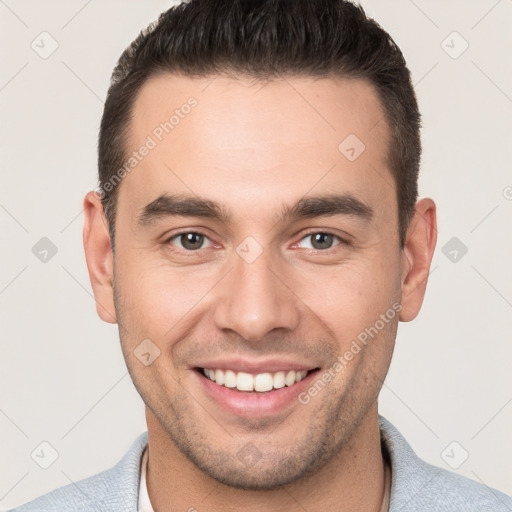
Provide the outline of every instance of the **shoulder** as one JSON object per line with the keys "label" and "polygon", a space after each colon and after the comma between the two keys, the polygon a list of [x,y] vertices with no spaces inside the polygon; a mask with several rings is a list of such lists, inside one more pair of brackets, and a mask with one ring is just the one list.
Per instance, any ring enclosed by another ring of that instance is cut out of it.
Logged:
{"label": "shoulder", "polygon": [[390,459],[392,471],[392,480],[390,512],[400,511],[429,512],[482,512],[486,511],[499,512],[512,512],[512,499],[499,491],[452,472],[429,464],[419,458],[407,442],[394,426],[381,416],[379,420],[383,446],[388,453]]}
{"label": "shoulder", "polygon": [[63,512],[80,510],[84,512],[104,510],[128,511],[133,512],[137,511],[138,488],[140,473],[140,460],[144,449],[147,445],[147,431],[138,437],[121,460],[112,468],[80,481],[64,486],[12,510],[11,512]]}

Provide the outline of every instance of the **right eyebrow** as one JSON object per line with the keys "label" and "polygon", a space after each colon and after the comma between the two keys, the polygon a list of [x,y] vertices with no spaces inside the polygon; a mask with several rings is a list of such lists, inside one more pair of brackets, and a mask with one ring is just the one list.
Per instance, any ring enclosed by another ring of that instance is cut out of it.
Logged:
{"label": "right eyebrow", "polygon": [[218,220],[225,223],[229,222],[230,218],[228,214],[219,204],[214,201],[184,194],[171,195],[167,194],[163,194],[143,208],[137,220],[138,224],[142,226],[147,226],[152,224],[162,218],[172,216],[189,216],[200,217]]}

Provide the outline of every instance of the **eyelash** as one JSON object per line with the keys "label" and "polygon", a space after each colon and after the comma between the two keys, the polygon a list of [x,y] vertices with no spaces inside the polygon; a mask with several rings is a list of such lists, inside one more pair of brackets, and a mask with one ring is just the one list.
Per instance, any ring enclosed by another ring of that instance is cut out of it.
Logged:
{"label": "eyelash", "polygon": [[[311,249],[316,253],[328,253],[333,250],[338,246],[342,245],[346,246],[351,245],[349,241],[330,231],[317,230],[313,230],[304,234],[299,241],[295,245],[312,235],[317,234],[331,235],[339,241],[339,243],[327,249]],[[207,235],[199,231],[182,231],[167,238],[163,243],[168,247],[173,240],[185,234],[195,234],[203,236],[212,243],[213,243]],[[193,256],[203,249],[194,250],[178,249],[173,247],[172,251],[189,256]]]}
{"label": "eyelash", "polygon": [[333,250],[334,250],[339,246],[347,246],[351,243],[346,239],[330,231],[318,230],[312,230],[305,233],[301,238],[299,242],[312,235],[317,234],[331,235],[336,239],[338,239],[339,243],[327,249],[321,250],[323,249],[312,249],[316,253],[320,252],[324,253],[328,253]]}

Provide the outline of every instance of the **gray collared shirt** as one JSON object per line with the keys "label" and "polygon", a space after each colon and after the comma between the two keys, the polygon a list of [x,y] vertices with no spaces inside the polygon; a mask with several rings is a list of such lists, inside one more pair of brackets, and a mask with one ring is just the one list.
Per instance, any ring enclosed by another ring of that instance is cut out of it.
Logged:
{"label": "gray collared shirt", "polygon": [[[388,454],[391,467],[391,492],[389,512],[512,512],[512,498],[496,490],[464,477],[429,464],[418,458],[407,442],[394,426],[380,415],[379,420],[383,451]],[[96,475],[53,491],[13,510],[12,512],[69,512],[73,511],[90,512],[137,512],[141,464],[141,459],[148,442],[147,431],[136,440],[122,459],[112,468]]]}

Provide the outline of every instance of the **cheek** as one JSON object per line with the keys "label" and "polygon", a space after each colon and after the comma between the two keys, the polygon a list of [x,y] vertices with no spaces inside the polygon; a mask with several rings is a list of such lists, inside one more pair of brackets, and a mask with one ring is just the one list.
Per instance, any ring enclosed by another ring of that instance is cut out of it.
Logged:
{"label": "cheek", "polygon": [[194,317],[201,308],[202,301],[208,294],[213,278],[210,271],[208,275],[203,271],[191,270],[191,267],[180,269],[170,266],[165,263],[152,261],[148,256],[144,257],[131,257],[121,261],[116,274],[116,287],[119,292],[116,307],[119,311],[121,320],[131,337],[142,337],[161,341],[165,339],[167,343],[172,343],[172,339],[178,339],[190,325],[190,319]]}
{"label": "cheek", "polygon": [[334,268],[317,269],[310,273],[301,273],[300,282],[295,289],[300,290],[297,294],[320,321],[332,330],[341,344],[347,344],[366,328],[374,325],[381,315],[386,313],[399,298],[399,273],[395,264],[387,263],[374,259],[357,260]]}

